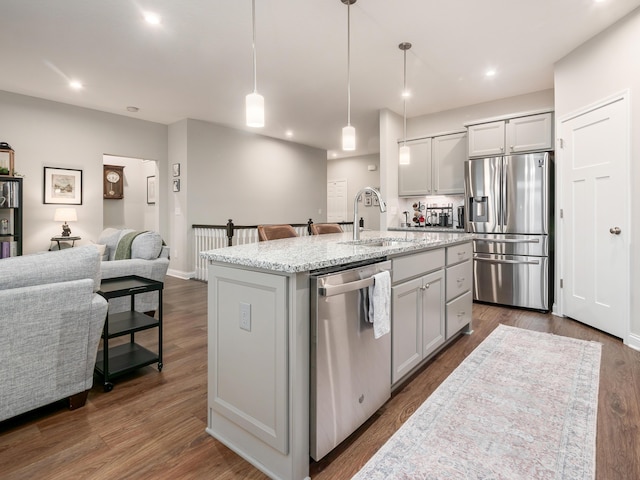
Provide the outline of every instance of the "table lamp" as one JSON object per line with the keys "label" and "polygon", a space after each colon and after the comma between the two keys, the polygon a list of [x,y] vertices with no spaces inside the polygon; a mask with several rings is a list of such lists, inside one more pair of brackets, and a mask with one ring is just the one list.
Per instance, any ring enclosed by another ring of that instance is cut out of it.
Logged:
{"label": "table lamp", "polygon": [[64,223],[62,226],[62,232],[61,236],[65,237],[69,237],[71,233],[70,227],[68,226],[67,222],[72,221],[77,221],[77,214],[75,208],[58,208],[55,210],[54,221],[58,222],[63,221]]}

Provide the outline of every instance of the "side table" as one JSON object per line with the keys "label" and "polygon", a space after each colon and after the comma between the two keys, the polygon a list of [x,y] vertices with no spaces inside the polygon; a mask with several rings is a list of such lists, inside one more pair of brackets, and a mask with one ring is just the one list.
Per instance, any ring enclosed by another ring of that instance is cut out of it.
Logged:
{"label": "side table", "polygon": [[[56,242],[59,251],[63,248],[60,242],[63,242],[62,245],[66,245],[67,247],[71,248],[75,246],[75,240],[81,240],[81,237],[77,236],[55,236],[51,238],[50,242]],[[53,245],[49,247],[49,251],[53,250]],[[68,242],[70,241],[73,243],[69,246]]]}
{"label": "side table", "polygon": [[[98,352],[95,371],[103,377],[104,392],[112,391],[113,387],[112,378],[128,373],[144,366],[157,363],[158,372],[163,369],[162,356],[162,302],[163,282],[153,280],[134,275],[101,280],[100,289],[97,293],[104,297],[107,301],[112,298],[130,296],[131,307],[129,311],[112,314],[107,313],[102,336],[103,342],[103,350]],[[135,310],[135,296],[138,294],[157,291],[159,296],[158,320]],[[151,351],[135,342],[135,333],[143,330],[158,328],[158,343],[157,354]],[[130,335],[130,342],[113,347],[109,347],[109,340],[123,335]]]}

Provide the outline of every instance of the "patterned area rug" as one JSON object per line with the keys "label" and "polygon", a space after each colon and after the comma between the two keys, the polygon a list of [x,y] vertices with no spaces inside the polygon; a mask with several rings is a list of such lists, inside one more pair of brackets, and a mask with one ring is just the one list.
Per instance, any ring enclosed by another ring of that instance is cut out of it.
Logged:
{"label": "patterned area rug", "polygon": [[430,479],[595,479],[595,450],[597,406],[601,344],[500,325],[455,370],[353,478],[358,480],[389,479],[425,480]]}

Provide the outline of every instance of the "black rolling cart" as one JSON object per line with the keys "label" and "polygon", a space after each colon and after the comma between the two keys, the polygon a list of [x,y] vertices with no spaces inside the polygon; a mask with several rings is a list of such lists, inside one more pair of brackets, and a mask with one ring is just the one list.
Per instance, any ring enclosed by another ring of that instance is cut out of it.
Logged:
{"label": "black rolling cart", "polygon": [[[134,275],[108,279],[102,280],[98,293],[107,300],[119,297],[130,296],[131,307],[129,311],[113,314],[107,314],[102,335],[103,343],[103,350],[98,352],[95,369],[97,373],[103,377],[104,392],[112,391],[113,387],[112,378],[128,373],[144,366],[156,363],[158,370],[162,371],[162,300],[163,282],[153,280]],[[158,319],[154,318],[135,310],[135,296],[138,294],[157,291],[159,296]],[[135,333],[152,328],[158,328],[158,349],[157,353],[151,351],[135,342]],[[109,340],[123,335],[130,335],[130,342],[112,347],[109,346]]]}

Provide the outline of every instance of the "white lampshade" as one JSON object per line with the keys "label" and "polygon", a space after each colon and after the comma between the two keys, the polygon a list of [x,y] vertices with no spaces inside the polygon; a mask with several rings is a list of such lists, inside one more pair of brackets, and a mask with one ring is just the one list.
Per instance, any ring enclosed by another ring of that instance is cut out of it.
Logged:
{"label": "white lampshade", "polygon": [[410,147],[406,145],[404,145],[399,148],[399,164],[402,165],[409,165],[410,163]]}
{"label": "white lampshade", "polygon": [[342,130],[342,149],[345,151],[352,151],[356,149],[356,134],[355,127],[350,125],[346,125]]}
{"label": "white lampshade", "polygon": [[61,222],[77,221],[77,213],[75,208],[56,208],[54,216],[54,221],[63,221]]}
{"label": "white lampshade", "polygon": [[264,127],[264,97],[256,92],[246,95],[246,120],[247,126],[254,127]]}

